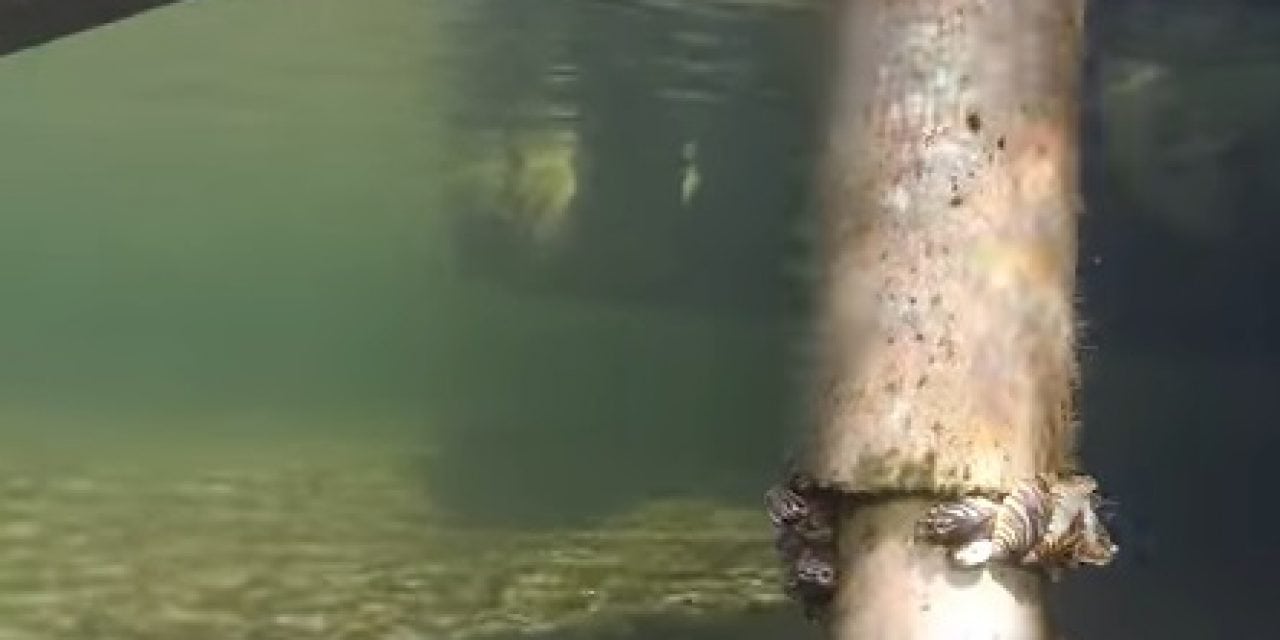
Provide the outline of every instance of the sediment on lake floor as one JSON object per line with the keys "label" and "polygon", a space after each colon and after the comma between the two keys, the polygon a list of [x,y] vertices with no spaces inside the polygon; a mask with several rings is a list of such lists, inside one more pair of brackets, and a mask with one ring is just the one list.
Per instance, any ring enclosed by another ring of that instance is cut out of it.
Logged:
{"label": "sediment on lake floor", "polygon": [[588,629],[638,616],[708,617],[769,608],[782,602],[764,521],[756,511],[683,500],[650,503],[586,529],[528,531],[465,526],[434,508],[414,469],[392,458],[379,465],[353,455],[349,464],[338,459],[196,467],[158,471],[125,464],[33,465],[0,462],[0,638],[103,639],[293,638],[298,637],[467,639]]}

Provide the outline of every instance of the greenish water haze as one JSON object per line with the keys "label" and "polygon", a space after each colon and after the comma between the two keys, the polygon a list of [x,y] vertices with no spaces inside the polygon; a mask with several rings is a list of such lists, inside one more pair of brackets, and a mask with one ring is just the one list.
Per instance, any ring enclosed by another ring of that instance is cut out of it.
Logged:
{"label": "greenish water haze", "polygon": [[[762,519],[739,498],[756,495],[758,480],[698,462],[714,444],[699,426],[739,419],[744,436],[769,422],[776,390],[772,325],[528,294],[457,276],[451,260],[447,177],[465,151],[448,128],[468,41],[469,3],[425,1],[226,0],[183,4],[0,60],[0,170],[4,207],[0,214],[0,337],[0,491],[4,492],[0,638],[461,638],[516,632],[552,634],[622,614],[700,613],[778,608]],[[778,455],[772,435],[751,435],[730,458]],[[698,492],[731,501],[682,502]]]}
{"label": "greenish water haze", "polygon": [[185,5],[7,59],[0,67],[7,98],[1,108],[6,202],[2,238],[6,277],[4,331],[10,346],[3,386],[13,405],[104,413],[304,408],[404,406],[420,392],[430,326],[448,306],[433,290],[441,246],[432,230],[440,218],[431,183],[439,119],[432,114],[431,57],[434,3],[390,3],[381,11],[353,10],[339,3],[223,2]]}
{"label": "greenish water haze", "polygon": [[[798,284],[803,282],[815,27],[804,0],[204,0],[183,3],[0,60],[0,640],[628,638],[812,638],[795,610],[782,605],[758,495],[778,467],[793,417]],[[1187,637],[1235,637],[1194,603],[1238,607],[1234,621],[1270,620],[1270,606],[1217,586],[1266,595],[1267,525],[1227,526],[1257,512],[1245,487],[1260,486],[1276,375],[1270,291],[1273,181],[1260,159],[1274,148],[1274,55],[1276,20],[1234,13],[1262,35],[1249,39],[1181,3],[1182,20],[1114,17],[1115,61],[1102,65],[1101,147],[1087,145],[1091,167],[1108,175],[1082,225],[1087,258],[1081,273],[1088,325],[1083,416],[1085,459],[1125,506],[1156,523],[1161,567],[1091,575],[1067,590],[1067,630],[1084,637],[1140,637],[1156,619]],[[1170,54],[1189,38],[1239,44],[1239,61],[1207,64]],[[1233,559],[1188,563],[1205,548],[1233,549]],[[1185,500],[1208,512],[1188,522]]]}
{"label": "greenish water haze", "polygon": [[[5,310],[0,325],[9,347],[0,370],[0,389],[17,430],[61,425],[77,436],[99,424],[116,439],[154,429],[186,435],[196,423],[199,431],[293,425],[304,435],[326,425],[356,433],[370,424],[397,424],[423,438],[464,418],[494,425],[533,414],[554,431],[607,419],[619,422],[608,438],[661,429],[695,438],[698,424],[735,416],[744,381],[768,388],[777,372],[751,373],[774,330],[744,322],[712,322],[677,313],[548,300],[454,277],[448,262],[447,204],[439,186],[461,150],[444,130],[456,87],[455,40],[475,36],[449,30],[469,9],[443,2],[380,2],[375,10],[336,3],[223,2],[179,6],[5,60],[0,67],[6,98],[0,108],[6,206],[0,236]],[[668,463],[699,453],[671,441]]]}

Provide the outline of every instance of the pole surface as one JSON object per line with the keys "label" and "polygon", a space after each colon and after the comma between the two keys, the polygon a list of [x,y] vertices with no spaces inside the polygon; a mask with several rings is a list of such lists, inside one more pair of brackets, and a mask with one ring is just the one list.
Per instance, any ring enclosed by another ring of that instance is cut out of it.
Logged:
{"label": "pole surface", "polygon": [[1084,0],[841,0],[831,16],[836,40],[824,163],[819,179],[823,226],[813,407],[816,428],[804,463],[818,485],[846,494],[837,528],[840,583],[828,617],[832,637],[853,640],[982,639],[1029,640],[1045,637],[1038,576],[1018,569],[955,570],[941,551],[913,541],[914,524],[933,501],[965,492],[1000,492],[1028,477],[1071,469],[1076,379],[1074,299],[1078,194],[1078,99]]}

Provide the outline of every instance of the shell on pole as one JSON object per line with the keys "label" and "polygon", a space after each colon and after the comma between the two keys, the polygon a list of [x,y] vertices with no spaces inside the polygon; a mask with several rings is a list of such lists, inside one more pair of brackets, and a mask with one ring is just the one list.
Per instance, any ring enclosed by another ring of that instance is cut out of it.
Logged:
{"label": "shell on pole", "polygon": [[[1087,536],[1088,517],[1047,518],[1070,501],[1044,501],[1044,489],[1021,481],[1074,467],[1077,383],[1076,244],[1080,208],[1078,126],[1080,62],[1084,43],[1084,0],[835,0],[822,21],[832,37],[821,156],[815,181],[819,226],[816,256],[812,359],[805,404],[812,427],[806,444],[805,469],[819,486],[846,494],[837,523],[839,587],[829,608],[829,636],[843,640],[874,638],[945,640],[963,637],[1041,640],[1052,636],[1037,574],[1011,564],[964,576],[963,564],[982,565],[1004,554],[1024,559],[1039,545],[1036,557],[1055,558]],[[951,552],[942,554],[915,535],[922,526]],[[954,496],[987,496],[945,508],[930,509]]]}
{"label": "shell on pole", "polygon": [[1095,479],[1082,475],[1058,476],[1043,473],[1035,478],[1018,483],[997,502],[984,496],[972,496],[935,505],[918,522],[917,539],[950,548],[953,561],[962,566],[975,567],[992,562],[1007,562],[1019,565],[1040,567],[1055,577],[1060,570],[1086,565],[1102,566],[1109,563],[1119,551],[1095,510],[1099,504]]}
{"label": "shell on pole", "polygon": [[822,615],[835,591],[837,583],[836,547],[834,529],[837,495],[830,491],[817,488],[809,477],[799,473],[790,473],[785,481],[768,489],[764,497],[766,511],[775,531],[775,546],[783,566],[783,589],[787,595],[802,606],[807,618],[816,619]]}

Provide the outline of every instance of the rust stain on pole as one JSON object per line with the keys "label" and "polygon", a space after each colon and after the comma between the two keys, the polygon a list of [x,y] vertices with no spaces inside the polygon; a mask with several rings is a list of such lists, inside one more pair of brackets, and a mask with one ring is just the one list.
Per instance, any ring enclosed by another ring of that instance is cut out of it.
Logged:
{"label": "rust stain on pole", "polygon": [[1077,95],[1084,2],[1076,0],[844,0],[833,16],[839,35],[825,165],[820,179],[824,226],[814,407],[817,431],[806,466],[820,484],[850,493],[999,491],[1024,478],[1070,466],[1076,374],[1074,300],[1076,218],[1080,209],[1077,176]]}

